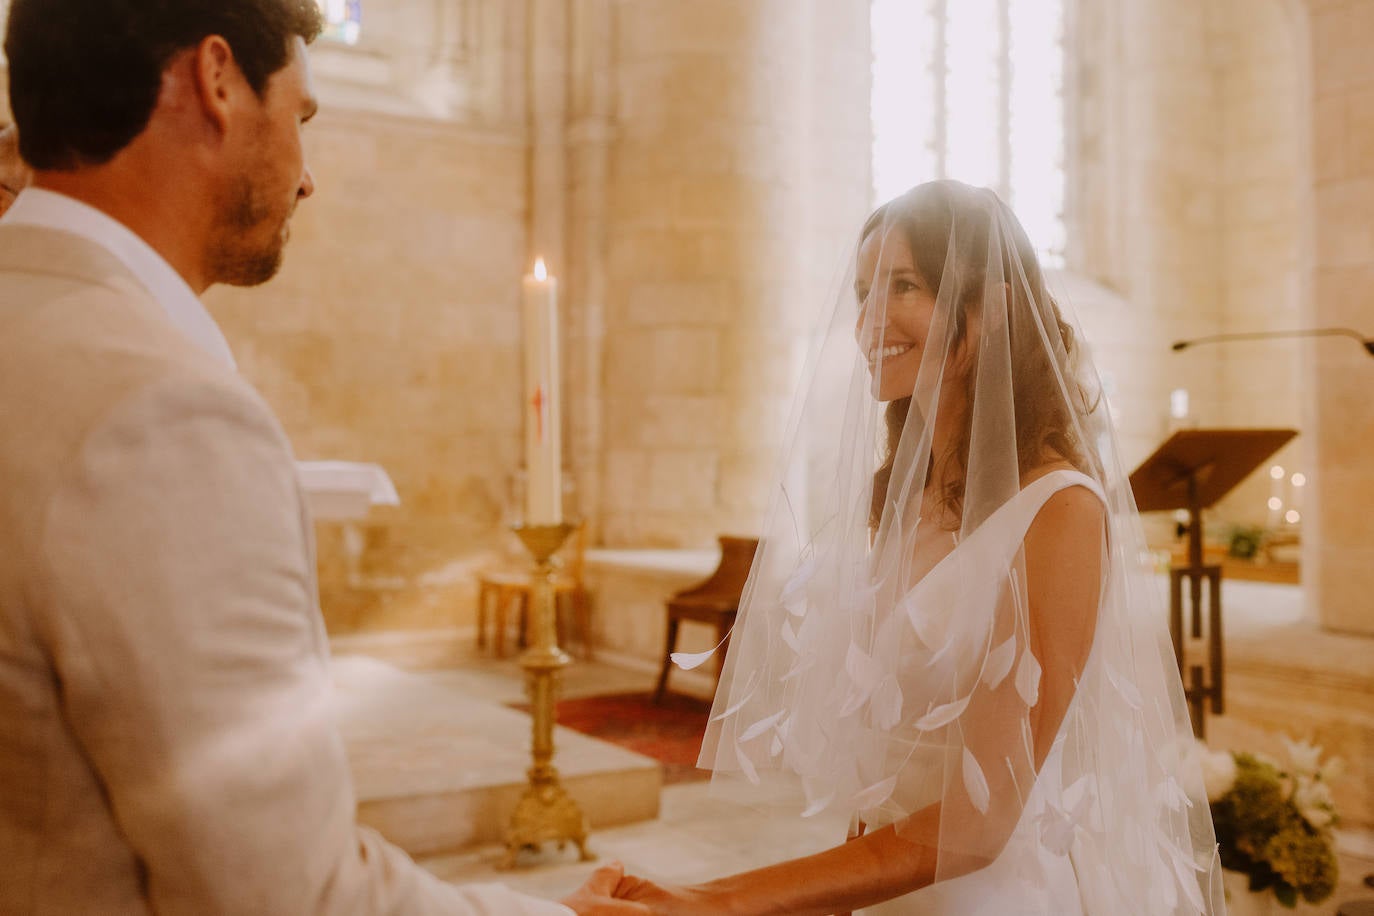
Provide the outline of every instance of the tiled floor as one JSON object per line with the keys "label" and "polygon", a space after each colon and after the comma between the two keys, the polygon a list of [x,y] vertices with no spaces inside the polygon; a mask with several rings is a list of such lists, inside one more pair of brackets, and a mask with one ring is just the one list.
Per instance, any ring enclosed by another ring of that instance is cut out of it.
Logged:
{"label": "tiled floor", "polygon": [[[603,861],[617,858],[629,871],[664,881],[687,883],[755,867],[825,848],[843,838],[845,825],[830,817],[807,821],[739,807],[712,796],[708,783],[671,786],[663,791],[660,819],[596,832],[590,845]],[[504,873],[495,867],[503,850],[494,846],[457,854],[428,857],[421,863],[446,880],[457,882],[502,881],[533,894],[555,898],[569,892],[584,880],[595,864],[577,862],[571,847],[561,854],[551,849],[519,870]],[[522,673],[514,661],[469,656],[456,668],[424,671],[425,678],[462,689],[470,696],[501,703],[522,699]],[[581,696],[652,688],[653,675],[599,663],[577,663],[567,670],[565,696]],[[1343,837],[1341,888],[1328,904],[1295,912],[1334,914],[1338,901],[1374,897],[1374,890],[1362,886],[1361,877],[1374,871],[1374,837],[1362,835]]]}

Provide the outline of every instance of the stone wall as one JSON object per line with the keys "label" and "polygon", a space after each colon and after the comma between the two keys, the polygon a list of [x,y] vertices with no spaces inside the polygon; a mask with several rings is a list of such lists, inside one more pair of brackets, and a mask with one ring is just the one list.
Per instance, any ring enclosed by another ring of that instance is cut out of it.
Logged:
{"label": "stone wall", "polygon": [[[1313,323],[1357,328],[1366,335],[1374,335],[1374,53],[1374,0],[1310,0],[1311,30],[1314,196]],[[1314,360],[1311,435],[1316,444],[1315,512],[1309,512],[1307,529],[1314,533],[1304,552],[1312,603],[1326,628],[1374,636],[1374,498],[1374,396],[1374,360],[1353,345],[1322,344]]]}
{"label": "stone wall", "polygon": [[[868,31],[864,5],[832,0],[573,0],[569,3],[405,0],[378,14],[359,48],[315,50],[326,107],[308,135],[319,193],[301,208],[283,276],[260,291],[214,290],[208,298],[247,374],[279,412],[301,457],[377,460],[394,476],[404,504],[368,524],[363,591],[343,587],[337,528],[320,526],[326,613],[333,631],[471,623],[472,572],[501,545],[519,463],[517,280],[544,238],[562,252],[567,328],[569,473],[597,544],[707,547],[718,533],[757,527],[805,334],[868,197]],[[1314,600],[1328,626],[1370,632],[1374,529],[1362,512],[1374,495],[1364,451],[1374,437],[1368,358],[1344,343],[1236,345],[1171,355],[1171,340],[1223,331],[1338,323],[1371,332],[1368,302],[1374,287],[1374,57],[1363,51],[1374,27],[1374,0],[1089,0],[1071,5],[1069,90],[1070,252],[1075,306],[1111,387],[1128,467],[1164,436],[1169,390],[1188,387],[1199,423],[1299,425],[1304,433],[1284,464],[1314,470],[1304,521]],[[1253,520],[1265,491],[1254,482],[1223,510],[1229,519]],[[565,11],[531,25],[528,9]]]}
{"label": "stone wall", "polygon": [[1149,454],[1166,434],[1170,390],[1185,387],[1193,393],[1193,409],[1203,416],[1217,414],[1220,373],[1214,359],[1179,361],[1168,350],[1172,340],[1218,331],[1222,281],[1216,266],[1220,260],[1220,213],[1217,174],[1220,139],[1214,123],[1219,97],[1205,38],[1205,5],[1177,0],[1076,3],[1070,31],[1069,88],[1069,270],[1100,284],[1099,291],[1086,287],[1068,303],[1079,315],[1116,413],[1124,461],[1128,470]]}
{"label": "stone wall", "polygon": [[[1219,85],[1221,148],[1219,164],[1222,280],[1221,331],[1228,333],[1293,329],[1311,326],[1311,308],[1307,293],[1304,254],[1307,243],[1311,179],[1307,140],[1310,135],[1306,17],[1291,0],[1227,0],[1215,3],[1209,29],[1209,43]],[[1310,389],[1307,345],[1295,339],[1231,344],[1211,348],[1221,368],[1220,415],[1228,426],[1295,428],[1301,434],[1221,504],[1217,514],[1228,521],[1262,525],[1271,519],[1266,504],[1271,493],[1270,462],[1312,478],[1314,445],[1303,420],[1303,392]],[[1279,488],[1286,508],[1303,508],[1305,493],[1291,494],[1286,483]]]}
{"label": "stone wall", "polygon": [[[1302,344],[1291,342],[1215,345],[1172,353],[1172,341],[1219,333],[1301,327],[1308,319],[1302,260],[1305,240],[1306,160],[1304,145],[1304,16],[1286,0],[1215,0],[1205,3],[1120,1],[1077,4],[1070,22],[1069,127],[1071,270],[1080,275],[1069,304],[1076,306],[1117,411],[1124,463],[1132,468],[1170,432],[1169,393],[1178,387],[1190,391],[1189,425],[1302,427]],[[1264,523],[1270,482],[1262,470],[1211,513],[1213,533],[1220,535],[1229,523]],[[1288,468],[1311,472],[1310,445],[1301,438],[1276,458]],[[1168,519],[1150,519],[1157,536],[1167,539]]]}
{"label": "stone wall", "polygon": [[284,269],[276,280],[261,289],[214,288],[206,303],[223,327],[242,370],[276,410],[300,458],[376,461],[393,477],[403,504],[395,510],[375,511],[367,526],[361,590],[345,586],[338,524],[319,523],[322,604],[331,632],[471,623],[470,572],[496,545],[520,449],[518,279],[525,268],[524,147],[520,132],[483,132],[440,122],[326,109],[308,129],[308,155],[318,191],[298,209]]}
{"label": "stone wall", "polygon": [[838,227],[856,226],[868,201],[868,37],[866,9],[834,0],[714,0],[685,4],[672,0],[635,0],[616,5],[615,77],[618,103],[608,194],[600,523],[607,545],[710,546],[718,533],[750,533],[758,529],[810,323],[830,291],[824,284],[840,255]]}

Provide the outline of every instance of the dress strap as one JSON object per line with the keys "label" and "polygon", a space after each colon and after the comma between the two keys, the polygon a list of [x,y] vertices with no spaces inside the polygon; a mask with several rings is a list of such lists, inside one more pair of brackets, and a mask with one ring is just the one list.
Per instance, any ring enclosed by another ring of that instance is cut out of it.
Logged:
{"label": "dress strap", "polygon": [[1046,474],[1027,485],[1007,505],[1009,518],[1005,521],[1002,533],[1006,539],[1004,546],[1009,549],[1015,549],[1013,545],[1019,545],[1037,515],[1052,496],[1061,491],[1076,486],[1084,487],[1096,495],[1106,509],[1109,505],[1101,485],[1093,478],[1075,469],[1059,469]]}

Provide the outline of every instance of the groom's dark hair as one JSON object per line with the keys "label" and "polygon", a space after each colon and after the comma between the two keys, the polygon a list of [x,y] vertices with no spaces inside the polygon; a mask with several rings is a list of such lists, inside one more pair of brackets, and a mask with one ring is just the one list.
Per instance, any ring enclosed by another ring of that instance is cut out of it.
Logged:
{"label": "groom's dark hair", "polygon": [[290,41],[298,36],[311,43],[323,28],[316,0],[13,0],[4,43],[9,66],[11,108],[19,128],[21,154],[36,169],[68,170],[107,162],[144,130],[155,107],[166,63],[177,53],[212,35],[224,37],[249,85],[261,97],[270,77],[290,60]]}

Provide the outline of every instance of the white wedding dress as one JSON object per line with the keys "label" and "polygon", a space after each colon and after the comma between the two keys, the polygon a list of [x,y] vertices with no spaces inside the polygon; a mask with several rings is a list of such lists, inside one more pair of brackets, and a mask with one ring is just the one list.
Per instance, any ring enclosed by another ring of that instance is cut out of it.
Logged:
{"label": "white wedding dress", "polygon": [[[1146,539],[1092,358],[1049,288],[1029,238],[1011,210],[992,192],[943,179],[918,186],[868,216],[810,354],[750,578],[744,590],[699,759],[720,796],[809,818],[826,812],[876,827],[890,824],[935,854],[931,886],[865,911],[871,914],[1038,914],[1102,916],[1215,916],[1224,912],[1214,834],[1160,592],[1146,563]],[[1064,556],[1033,563],[1039,581],[1028,582],[1024,536],[1041,511],[1063,517]],[[1055,493],[1092,491],[1105,509],[1097,532],[1077,512],[1047,505]],[[1023,485],[1031,470],[1052,459],[1056,469]],[[962,875],[965,862],[990,864]]]}
{"label": "white wedding dress", "polygon": [[[944,916],[1006,916],[1010,914],[1052,914],[1056,916],[1085,916],[1072,850],[1058,854],[1041,842],[1042,821],[1046,811],[1047,787],[1062,785],[1060,771],[1066,727],[1061,727],[1009,841],[997,860],[980,870],[856,912],[873,916],[895,916],[899,914],[938,914]],[[1097,483],[1079,471],[1055,470],[1034,481],[1003,506],[976,531],[938,562],[910,591],[938,591],[983,568],[996,568],[997,558],[1016,552],[1036,515],[1052,495],[1068,487],[1084,486],[1105,500]],[[1078,713],[1076,698],[1065,715],[1065,725]],[[905,616],[895,615],[893,626],[905,625]],[[910,762],[907,767],[919,767],[919,757]],[[907,800],[912,809],[919,806],[919,800]]]}

